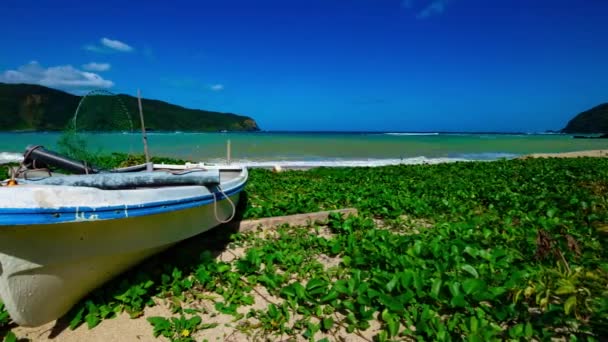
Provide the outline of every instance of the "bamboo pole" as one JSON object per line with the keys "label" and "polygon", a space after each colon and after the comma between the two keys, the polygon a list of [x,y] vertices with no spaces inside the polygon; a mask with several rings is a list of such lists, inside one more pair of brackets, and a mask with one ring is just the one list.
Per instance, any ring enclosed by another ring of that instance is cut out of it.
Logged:
{"label": "bamboo pole", "polygon": [[142,137],[143,141],[145,158],[146,162],[146,170],[149,171],[153,171],[153,166],[151,162],[150,161],[150,157],[148,147],[146,131],[145,126],[142,106],[141,99],[141,92],[139,88],[137,91],[138,104],[141,124],[142,132]]}

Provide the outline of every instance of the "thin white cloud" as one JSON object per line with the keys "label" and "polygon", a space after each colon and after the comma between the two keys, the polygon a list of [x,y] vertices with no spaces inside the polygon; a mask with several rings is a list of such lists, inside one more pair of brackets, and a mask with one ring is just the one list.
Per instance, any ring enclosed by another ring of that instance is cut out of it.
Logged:
{"label": "thin white cloud", "polygon": [[427,6],[417,14],[417,18],[421,19],[425,19],[431,16],[435,15],[439,15],[443,13],[446,9],[448,1],[450,0],[434,0]]}
{"label": "thin white cloud", "polygon": [[105,37],[101,39],[101,43],[102,45],[111,49],[123,52],[130,52],[134,50],[132,47],[125,43],[118,40],[113,40]]}
{"label": "thin white cloud", "polygon": [[25,83],[36,84],[71,91],[82,91],[101,88],[111,88],[114,84],[112,81],[103,79],[99,74],[80,70],[70,65],[65,65],[45,68],[36,61],[32,61],[27,64],[21,66],[15,70],[7,70],[0,74],[0,82],[11,83]]}
{"label": "thin white cloud", "polygon": [[101,72],[109,70],[112,66],[108,63],[103,63],[92,62],[82,65],[83,69],[87,70],[88,71]]}
{"label": "thin white cloud", "polygon": [[83,49],[89,51],[97,53],[104,53],[127,52],[131,52],[135,50],[133,47],[121,41],[111,39],[104,37],[100,39],[100,45],[92,44],[83,45]]}
{"label": "thin white cloud", "polygon": [[224,85],[222,84],[213,84],[215,85],[211,85],[210,88],[213,91],[220,91],[224,89]]}

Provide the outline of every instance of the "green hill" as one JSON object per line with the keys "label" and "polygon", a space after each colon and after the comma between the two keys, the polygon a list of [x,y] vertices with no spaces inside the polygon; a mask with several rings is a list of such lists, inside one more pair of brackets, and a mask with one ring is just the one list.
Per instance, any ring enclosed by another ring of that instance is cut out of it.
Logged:
{"label": "green hill", "polygon": [[[0,131],[49,131],[65,129],[75,112],[82,97],[42,86],[27,84],[10,84],[0,83]],[[163,131],[259,131],[256,121],[250,117],[227,113],[189,109],[158,100],[142,99],[142,105],[145,117],[146,128],[150,130]],[[127,95],[122,94],[115,96],[88,96],[78,114],[78,126],[86,123],[88,128],[100,131],[111,130],[125,130],[124,125],[116,123],[115,118],[127,119],[124,108],[129,114],[135,130],[139,128],[139,120],[137,98]],[[96,121],[90,121],[94,117]]]}
{"label": "green hill", "polygon": [[570,120],[566,126],[562,131],[564,133],[608,133],[608,103],[604,103],[581,113],[580,113]]}

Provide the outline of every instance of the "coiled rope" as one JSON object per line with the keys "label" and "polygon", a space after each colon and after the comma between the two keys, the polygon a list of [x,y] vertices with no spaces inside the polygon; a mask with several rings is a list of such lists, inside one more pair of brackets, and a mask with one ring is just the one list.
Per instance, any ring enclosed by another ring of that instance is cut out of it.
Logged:
{"label": "coiled rope", "polygon": [[232,200],[226,194],[221,187],[218,184],[217,188],[219,191],[229,203],[231,207],[232,211],[231,215],[225,220],[220,219],[218,215],[217,203],[218,201],[215,191],[211,191],[214,199],[214,211],[215,219],[220,223],[227,223],[231,221],[235,216],[236,212],[236,208]]}

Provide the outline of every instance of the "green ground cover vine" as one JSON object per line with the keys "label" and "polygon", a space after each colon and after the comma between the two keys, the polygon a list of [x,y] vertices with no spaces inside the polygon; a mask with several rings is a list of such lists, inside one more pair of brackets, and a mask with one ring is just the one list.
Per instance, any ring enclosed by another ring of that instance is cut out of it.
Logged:
{"label": "green ground cover vine", "polygon": [[[473,341],[565,338],[595,340],[608,335],[608,256],[605,250],[608,219],[608,160],[597,158],[525,160],[370,168],[318,169],[277,173],[251,169],[244,218],[256,218],[349,207],[360,209],[360,218],[330,217],[327,234],[313,234],[323,228],[279,228],[271,240],[252,234],[230,234],[217,229],[203,235],[205,243],[187,241],[137,267],[95,291],[68,314],[72,328],[86,322],[92,328],[102,320],[124,311],[137,318],[157,298],[169,300],[177,317],[154,319],[154,333],[175,340],[192,338],[190,333],[209,327],[190,314],[189,304],[212,299],[214,312],[233,315],[235,320],[256,319],[256,328],[267,334],[299,335],[311,340],[340,331],[355,333],[369,329],[373,322],[381,322],[376,340],[412,338],[422,340],[469,340]],[[244,247],[244,254],[229,262],[216,259],[217,246],[228,245]],[[279,301],[251,310],[255,288],[262,287]],[[336,260],[334,267],[325,268],[319,257]],[[107,165],[134,162],[122,160],[115,154]]]}

